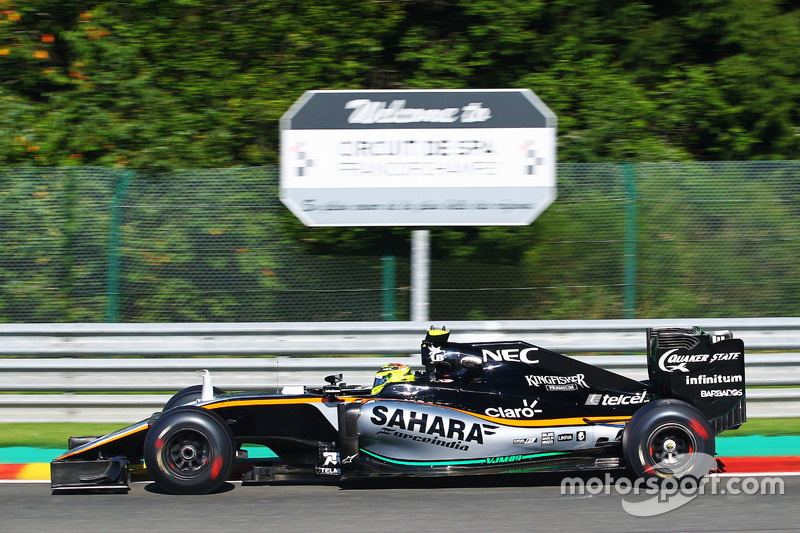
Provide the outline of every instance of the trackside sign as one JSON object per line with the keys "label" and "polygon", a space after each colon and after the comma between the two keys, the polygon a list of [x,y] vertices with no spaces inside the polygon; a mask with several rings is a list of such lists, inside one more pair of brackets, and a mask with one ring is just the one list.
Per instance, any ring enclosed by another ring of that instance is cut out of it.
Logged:
{"label": "trackside sign", "polygon": [[531,90],[490,90],[368,91],[307,91],[281,118],[281,200],[307,226],[366,226],[529,225],[556,197],[556,117]]}

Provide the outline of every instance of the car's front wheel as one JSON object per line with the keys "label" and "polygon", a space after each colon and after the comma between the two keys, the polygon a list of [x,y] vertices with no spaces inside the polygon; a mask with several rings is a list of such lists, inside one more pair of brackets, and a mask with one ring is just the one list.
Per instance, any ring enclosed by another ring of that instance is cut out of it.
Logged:
{"label": "car's front wheel", "polygon": [[144,457],[148,471],[158,485],[169,492],[177,494],[203,494],[215,491],[223,485],[232,471],[235,461],[235,447],[233,435],[227,423],[215,413],[198,407],[186,406],[176,408],[160,416],[149,429],[145,442]]}
{"label": "car's front wheel", "polygon": [[637,411],[623,432],[623,452],[627,464],[639,478],[680,478],[686,476],[692,476],[699,479],[716,467],[714,434],[702,414],[688,403],[672,399],[666,399],[653,402]]}

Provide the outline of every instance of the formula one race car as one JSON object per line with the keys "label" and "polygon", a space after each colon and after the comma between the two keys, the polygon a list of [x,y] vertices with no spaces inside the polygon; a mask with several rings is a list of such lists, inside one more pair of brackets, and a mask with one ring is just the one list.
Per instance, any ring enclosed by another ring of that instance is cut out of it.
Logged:
{"label": "formula one race car", "polygon": [[149,419],[102,437],[72,437],[68,451],[51,462],[51,489],[127,489],[132,469],[143,468],[164,491],[185,494],[209,493],[222,487],[244,455],[243,444],[268,446],[280,460],[251,467],[243,476],[244,484],[291,479],[338,481],[381,476],[437,476],[627,469],[642,478],[664,478],[708,474],[709,465],[697,459],[715,454],[715,435],[745,423],[744,343],[725,330],[708,334],[697,328],[659,328],[646,330],[649,380],[640,382],[524,342],[454,343],[445,330],[429,330],[420,348],[424,371],[413,373],[406,365],[392,364],[380,369],[371,388],[344,387],[339,376],[329,376],[327,386],[294,390],[227,393],[212,388],[209,375],[204,377],[204,384],[181,391]]}

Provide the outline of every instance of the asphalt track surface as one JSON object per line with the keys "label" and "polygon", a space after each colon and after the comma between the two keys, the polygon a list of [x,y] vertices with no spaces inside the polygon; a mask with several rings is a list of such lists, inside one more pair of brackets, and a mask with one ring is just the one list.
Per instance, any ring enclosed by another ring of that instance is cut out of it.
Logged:
{"label": "asphalt track surface", "polygon": [[[657,516],[633,517],[623,509],[623,500],[636,503],[651,501],[651,496],[623,496],[614,492],[610,486],[597,494],[563,495],[559,480],[519,480],[512,485],[482,482],[465,484],[461,482],[442,483],[386,484],[375,487],[341,488],[334,486],[282,485],[242,486],[238,483],[229,483],[218,493],[200,496],[178,496],[162,493],[150,482],[133,483],[129,494],[75,493],[52,495],[48,483],[0,483],[0,531],[19,532],[128,531],[216,532],[221,531],[337,532],[457,532],[603,531],[800,531],[800,476],[769,474],[783,479],[784,495],[712,493],[697,495],[679,508]],[[719,487],[726,487],[724,477]]]}

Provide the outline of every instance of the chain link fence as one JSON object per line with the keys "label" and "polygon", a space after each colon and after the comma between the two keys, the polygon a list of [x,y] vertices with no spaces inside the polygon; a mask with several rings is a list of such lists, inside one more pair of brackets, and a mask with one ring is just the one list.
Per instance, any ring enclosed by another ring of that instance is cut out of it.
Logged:
{"label": "chain link fence", "polygon": [[[387,261],[380,251],[362,257],[328,250],[323,256],[286,231],[291,217],[278,199],[278,168],[207,169],[161,174],[103,168],[74,167],[68,168],[17,168],[0,170],[0,322],[41,322],[316,321],[408,319],[410,270],[407,252]],[[482,240],[496,238],[496,249],[477,254],[456,253],[431,261],[430,319],[438,322],[458,320],[797,316],[800,306],[800,161],[772,162],[715,162],[559,164],[558,200],[530,226],[483,230]],[[447,241],[445,229],[433,231],[434,242]],[[388,263],[394,275],[385,276]]]}

